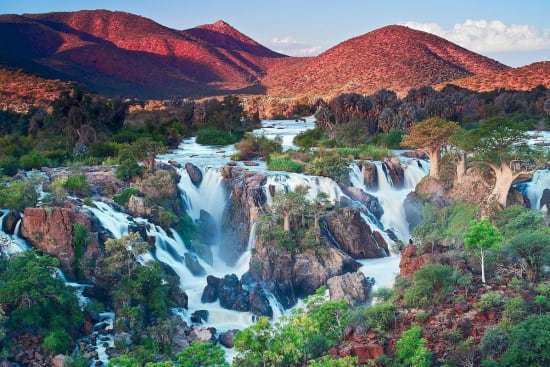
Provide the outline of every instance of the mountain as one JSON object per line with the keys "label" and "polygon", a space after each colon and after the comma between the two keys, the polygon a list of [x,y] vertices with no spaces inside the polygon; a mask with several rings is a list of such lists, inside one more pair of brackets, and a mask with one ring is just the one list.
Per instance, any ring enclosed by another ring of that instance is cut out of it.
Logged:
{"label": "mountain", "polygon": [[103,94],[156,98],[163,98],[176,95],[193,97],[234,93],[247,94],[270,94],[282,96],[311,95],[329,96],[344,92],[370,93],[383,88],[405,94],[410,88],[450,81],[460,78],[508,69],[505,65],[462,48],[434,35],[400,26],[388,26],[346,41],[315,57],[289,57],[275,52],[263,46],[222,21],[185,30],[174,30],[143,17],[127,13],[102,10],[83,10],[85,11],[15,15],[0,15],[0,64],[18,68],[50,78],[77,81]]}
{"label": "mountain", "polygon": [[335,95],[346,92],[371,93],[384,88],[400,93],[406,93],[409,89],[424,85],[430,85],[473,75],[509,69],[508,67],[496,61],[467,50],[435,35],[401,26],[391,25],[345,41],[316,57],[308,59],[291,67],[274,70],[263,80],[268,89],[268,93],[277,94],[287,93],[294,95],[305,91],[319,95]]}
{"label": "mountain", "polygon": [[[512,68],[459,79],[452,81],[452,84],[472,90],[480,92],[500,89],[517,90],[530,90],[541,84],[550,89],[550,60],[543,62],[538,62],[518,68]],[[445,84],[435,85],[436,89],[443,88]]]}

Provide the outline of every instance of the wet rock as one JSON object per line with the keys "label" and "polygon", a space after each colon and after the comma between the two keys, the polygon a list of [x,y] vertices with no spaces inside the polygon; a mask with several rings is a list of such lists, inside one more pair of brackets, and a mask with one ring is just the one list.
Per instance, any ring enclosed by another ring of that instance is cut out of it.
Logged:
{"label": "wet rock", "polygon": [[550,216],[550,189],[546,188],[547,189],[544,189],[540,200],[538,204],[539,204],[540,208],[542,208],[546,206],[548,216],[549,214]]}
{"label": "wet rock", "polygon": [[384,210],[377,197],[366,192],[358,188],[342,185],[340,183],[341,190],[353,200],[358,202],[365,206],[366,210],[370,213],[375,216],[377,220],[381,220],[380,219],[384,213]]}
{"label": "wet rock", "polygon": [[185,168],[189,176],[192,183],[197,187],[199,187],[201,183],[203,178],[201,170],[196,166],[191,163],[185,163]]}
{"label": "wet rock", "polygon": [[220,285],[218,290],[219,294],[220,306],[224,308],[239,311],[250,311],[250,305],[248,297],[249,293],[247,290],[243,289],[242,285],[235,274],[231,274],[226,276],[221,280]]}
{"label": "wet rock", "polygon": [[363,175],[363,183],[367,189],[377,189],[378,187],[378,172],[375,164],[370,164],[366,163],[365,165],[361,166]]}
{"label": "wet rock", "polygon": [[215,240],[218,233],[218,228],[215,220],[212,215],[208,212],[201,209],[200,212],[198,221],[196,223],[197,229],[197,233],[202,243],[209,245],[212,245],[214,240]]}
{"label": "wet rock", "polygon": [[216,329],[214,328],[194,327],[189,335],[189,341],[208,342],[215,343],[216,339],[215,335],[216,333]]}
{"label": "wet rock", "polygon": [[219,291],[220,279],[214,276],[210,275],[208,276],[207,277],[207,284],[205,288],[201,297],[201,302],[204,303],[212,303],[218,300],[219,295]]}
{"label": "wet rock", "polygon": [[321,222],[325,223],[324,229],[330,233],[324,233],[336,242],[337,246],[352,257],[357,259],[370,258],[376,258],[388,256],[389,252],[388,246],[383,237],[378,231],[372,231],[369,225],[364,222],[358,209],[346,208],[340,210],[330,212],[322,218]]}
{"label": "wet rock", "polygon": [[191,314],[191,321],[195,323],[201,323],[206,322],[208,321],[209,313],[207,310],[197,310]]}
{"label": "wet rock", "polygon": [[442,208],[448,204],[449,200],[447,192],[440,181],[431,177],[427,177],[419,182],[415,190],[421,197],[425,198],[433,205],[438,208]]}
{"label": "wet rock", "polygon": [[327,284],[331,300],[334,301],[341,300],[345,300],[350,306],[354,307],[363,304],[367,301],[370,290],[372,286],[372,282],[370,279],[366,278],[364,274],[359,272],[355,272],[353,273],[348,273],[328,279]]}
{"label": "wet rock", "polygon": [[[21,220],[21,214],[19,211],[11,210],[4,216],[3,220],[2,227],[1,229],[6,233],[12,235],[14,234],[17,223]],[[0,215],[1,217],[1,212]]]}
{"label": "wet rock", "polygon": [[169,161],[168,159],[168,163],[174,167],[179,168],[181,168],[182,167],[180,163],[174,160],[170,159]]}
{"label": "wet rock", "polygon": [[151,215],[152,210],[147,204],[145,198],[140,196],[132,195],[129,199],[127,205],[128,210],[131,215],[137,217],[146,217]]}
{"label": "wet rock", "polygon": [[[51,361],[52,367],[65,367],[66,365],[66,356],[62,355],[64,354],[59,354],[55,356],[51,359]],[[4,367],[3,365],[2,367]]]}
{"label": "wet rock", "polygon": [[273,310],[265,293],[263,289],[258,285],[257,285],[250,291],[249,296],[250,312],[256,315],[261,316],[266,316],[270,318],[273,317]]}
{"label": "wet rock", "polygon": [[403,205],[403,209],[405,212],[405,216],[408,223],[411,231],[423,221],[423,206],[420,198],[416,192],[412,192],[407,195],[404,201]]}
{"label": "wet rock", "polygon": [[219,340],[220,344],[227,348],[231,348],[235,347],[233,341],[235,336],[239,330],[235,329],[234,329],[224,332],[220,333],[219,338]]}
{"label": "wet rock", "polygon": [[186,253],[184,257],[184,261],[186,266],[193,275],[197,276],[201,276],[206,275],[206,272],[202,266],[199,262],[197,256],[193,254],[187,253]]}
{"label": "wet rock", "polygon": [[404,177],[404,171],[398,158],[394,157],[388,159],[384,159],[382,167],[388,181],[391,181],[393,188],[402,188],[405,182]]}

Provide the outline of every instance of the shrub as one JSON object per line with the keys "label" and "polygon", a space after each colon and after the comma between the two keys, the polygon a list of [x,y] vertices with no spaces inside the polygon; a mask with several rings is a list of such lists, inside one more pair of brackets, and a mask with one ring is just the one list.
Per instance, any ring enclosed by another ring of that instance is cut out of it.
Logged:
{"label": "shrub", "polygon": [[507,347],[509,342],[509,336],[507,332],[502,329],[498,327],[488,327],[485,331],[480,344],[480,349],[484,358],[493,359],[498,358]]}
{"label": "shrub", "polygon": [[21,168],[20,163],[18,159],[12,156],[6,156],[0,158],[0,175],[14,176],[18,171]]}
{"label": "shrub", "polygon": [[315,175],[324,176],[329,177],[335,180],[344,181],[349,180],[349,164],[346,158],[343,158],[335,154],[331,154],[325,152],[315,157],[312,161],[312,166],[309,170],[309,172]]}
{"label": "shrub", "polygon": [[198,132],[196,139],[197,144],[210,145],[227,145],[236,143],[238,140],[238,136],[234,135],[230,135],[227,131],[223,130],[211,129],[203,129]]}
{"label": "shrub", "polygon": [[502,301],[499,293],[495,291],[491,291],[487,293],[483,295],[482,295],[480,300],[477,304],[476,307],[478,311],[483,312],[484,312],[498,308],[502,303]]}
{"label": "shrub", "polygon": [[402,138],[405,134],[405,132],[397,130],[392,130],[390,132],[378,135],[377,138],[377,143],[390,149],[401,149],[401,144]]}
{"label": "shrub", "polygon": [[523,298],[519,297],[515,297],[505,302],[504,307],[503,314],[503,318],[513,324],[523,321],[527,315],[527,306]]}
{"label": "shrub", "polygon": [[262,135],[256,135],[248,133],[241,141],[235,144],[235,148],[239,151],[236,158],[243,160],[251,159],[257,157],[262,157],[266,159],[273,153],[282,153],[282,140],[279,136],[272,140]]}
{"label": "shrub", "polygon": [[396,319],[395,313],[396,309],[392,303],[378,303],[366,308],[366,314],[369,326],[370,326],[378,330],[387,330]]}
{"label": "shrub", "polygon": [[426,345],[427,341],[422,336],[422,329],[418,326],[413,326],[410,330],[403,332],[402,337],[396,342],[396,351],[395,353],[399,361],[405,366],[428,367],[431,365],[431,354]]}
{"label": "shrub", "polygon": [[38,200],[38,195],[35,188],[37,181],[30,179],[32,180],[23,180],[0,183],[0,207],[11,209],[22,210],[27,207],[34,207]]}
{"label": "shrub", "polygon": [[141,192],[138,189],[130,187],[123,190],[120,195],[115,195],[113,196],[113,200],[118,204],[122,206],[126,205],[128,203],[129,199],[132,195],[137,195]]}
{"label": "shrub", "polygon": [[38,153],[33,151],[21,157],[20,160],[21,165],[25,171],[26,170],[37,169],[48,165],[48,162],[44,155]]}
{"label": "shrub", "polygon": [[62,329],[56,329],[49,332],[45,337],[43,341],[42,346],[45,350],[55,355],[55,354],[66,353],[72,340],[69,334],[64,330]]}
{"label": "shrub", "polygon": [[269,170],[276,171],[282,171],[300,173],[304,172],[304,165],[301,163],[293,160],[287,155],[276,155],[268,157],[270,158],[267,161],[267,166]]}
{"label": "shrub", "polygon": [[319,145],[319,141],[325,137],[323,130],[319,127],[315,127],[314,129],[310,129],[303,132],[295,136],[293,143],[298,146],[302,148],[308,149],[314,146]]}
{"label": "shrub", "polygon": [[532,316],[513,327],[509,338],[510,344],[505,352],[501,355],[501,365],[509,367],[525,367],[523,366],[537,367],[550,366],[550,313],[538,316]]}
{"label": "shrub", "polygon": [[126,181],[135,176],[139,176],[143,171],[144,168],[138,164],[135,158],[127,158],[122,161],[118,166],[115,173],[117,178],[121,180]]}
{"label": "shrub", "polygon": [[87,178],[84,174],[79,173],[75,173],[68,176],[64,186],[69,193],[76,195],[85,196],[89,194],[90,188],[88,183]]}

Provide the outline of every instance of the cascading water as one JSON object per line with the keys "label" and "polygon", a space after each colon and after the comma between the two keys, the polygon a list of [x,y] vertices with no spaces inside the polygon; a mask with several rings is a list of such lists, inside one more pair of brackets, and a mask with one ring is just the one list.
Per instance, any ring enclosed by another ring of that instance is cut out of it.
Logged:
{"label": "cascading water", "polygon": [[529,182],[520,183],[516,185],[520,190],[529,200],[532,209],[545,210],[550,213],[550,208],[546,207],[540,202],[543,196],[544,190],[550,190],[550,169],[545,169],[543,170],[539,170],[534,173],[532,178]]}
{"label": "cascading water", "polygon": [[8,214],[9,210],[0,209],[0,255],[2,250],[8,255],[14,254],[25,251],[29,249],[29,247],[25,240],[19,236],[21,223],[21,220],[18,221],[15,226],[13,235],[6,233],[2,231],[4,219]]}

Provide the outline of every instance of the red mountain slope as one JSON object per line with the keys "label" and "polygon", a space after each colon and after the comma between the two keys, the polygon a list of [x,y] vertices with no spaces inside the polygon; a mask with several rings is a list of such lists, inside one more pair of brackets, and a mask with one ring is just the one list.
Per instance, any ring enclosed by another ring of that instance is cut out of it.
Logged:
{"label": "red mountain slope", "polygon": [[334,95],[345,92],[371,93],[383,88],[390,89],[400,93],[406,93],[410,88],[438,83],[476,74],[508,69],[508,67],[493,60],[462,48],[437,36],[405,27],[392,25],[382,28],[343,42],[320,55],[306,60],[289,68],[279,65],[268,71],[268,76],[262,80],[268,88],[268,93],[293,95],[303,93],[322,95]]}
{"label": "red mountain slope", "polygon": [[[455,80],[450,83],[451,84],[479,92],[488,91],[504,88],[510,90],[530,90],[541,84],[550,89],[550,60],[543,62],[537,62],[526,66],[488,73]],[[442,83],[434,87],[439,90],[449,83]]]}
{"label": "red mountain slope", "polygon": [[103,94],[159,98],[175,95],[190,96],[216,95],[233,93],[264,94],[268,93],[281,96],[314,95],[329,96],[344,92],[371,93],[384,87],[403,94],[413,87],[451,81],[458,78],[507,69],[504,65],[464,49],[436,36],[400,26],[389,26],[346,41],[316,57],[306,58],[288,57],[269,50],[222,21],[181,31],[168,28],[143,17],[121,12],[96,10],[74,12],[21,15],[0,15],[0,64],[16,67],[48,77],[78,81]]}

